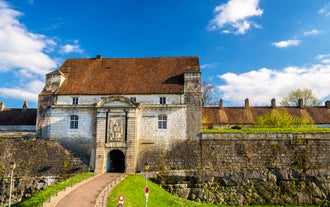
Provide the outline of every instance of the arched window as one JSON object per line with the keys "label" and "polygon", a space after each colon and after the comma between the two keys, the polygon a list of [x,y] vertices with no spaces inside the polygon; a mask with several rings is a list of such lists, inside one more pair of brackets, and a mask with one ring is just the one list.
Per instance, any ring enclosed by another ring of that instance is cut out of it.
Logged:
{"label": "arched window", "polygon": [[158,128],[161,129],[167,129],[167,116],[165,115],[159,115],[158,118]]}
{"label": "arched window", "polygon": [[71,115],[70,118],[70,129],[78,129],[78,123],[79,117],[76,115]]}

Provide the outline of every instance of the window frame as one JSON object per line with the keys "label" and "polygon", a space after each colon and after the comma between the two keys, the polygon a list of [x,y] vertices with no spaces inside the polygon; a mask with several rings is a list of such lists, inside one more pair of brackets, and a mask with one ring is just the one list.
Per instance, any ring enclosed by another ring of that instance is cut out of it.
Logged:
{"label": "window frame", "polygon": [[166,97],[160,97],[159,102],[161,105],[165,105],[166,103]]}
{"label": "window frame", "polygon": [[79,98],[77,97],[72,97],[72,105],[78,105],[79,103]]}
{"label": "window frame", "polygon": [[130,97],[130,100],[135,103],[136,103],[136,97]]}
{"label": "window frame", "polygon": [[158,129],[167,129],[167,122],[168,118],[167,120],[167,115],[163,114],[159,114],[161,115],[158,115]]}
{"label": "window frame", "polygon": [[69,125],[70,129],[78,129],[79,125],[79,116],[77,115],[70,115],[70,123]]}

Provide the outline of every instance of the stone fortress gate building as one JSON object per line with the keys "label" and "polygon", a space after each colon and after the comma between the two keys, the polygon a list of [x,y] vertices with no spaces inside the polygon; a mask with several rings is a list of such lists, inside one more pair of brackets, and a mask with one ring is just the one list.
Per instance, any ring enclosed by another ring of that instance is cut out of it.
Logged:
{"label": "stone fortress gate building", "polygon": [[95,173],[112,172],[122,172],[133,173],[142,169],[143,163],[143,151],[149,147],[158,148],[164,150],[168,149],[176,143],[191,139],[199,139],[200,135],[202,119],[201,92],[201,75],[198,57],[168,57],[146,58],[103,58],[99,55],[95,58],[67,59],[59,69],[47,74],[45,86],[39,95],[36,132],[39,139],[72,140],[73,145],[81,140],[86,140],[92,146],[88,152],[83,153],[90,153],[90,166]]}

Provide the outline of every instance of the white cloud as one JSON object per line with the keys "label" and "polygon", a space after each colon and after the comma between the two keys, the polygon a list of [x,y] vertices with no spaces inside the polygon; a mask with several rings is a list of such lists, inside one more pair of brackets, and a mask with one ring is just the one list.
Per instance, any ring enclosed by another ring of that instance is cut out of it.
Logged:
{"label": "white cloud", "polygon": [[210,64],[204,64],[199,67],[202,69],[213,68],[219,64],[217,63],[212,63]]}
{"label": "white cloud", "polygon": [[21,68],[26,69],[35,73],[43,74],[56,66],[56,63],[43,51],[55,44],[52,40],[48,38],[43,35],[31,33],[18,21],[18,17],[22,15],[21,13],[10,8],[6,2],[0,0],[0,66],[3,71],[14,70],[12,69]]}
{"label": "white cloud", "polygon": [[35,79],[33,80],[29,79],[29,80],[20,79],[19,81],[19,85],[12,88],[4,87],[0,87],[0,95],[7,98],[10,98],[18,100],[27,100],[27,101],[36,103],[38,98],[38,95],[41,91],[44,86],[44,81]]}
{"label": "white cloud", "polygon": [[[0,73],[14,74],[12,78],[7,80],[1,79],[0,86],[0,97],[8,97],[19,100],[26,100],[34,102],[37,102],[37,94],[39,94],[44,84],[44,74],[49,72],[57,66],[56,61],[51,57],[49,53],[54,51],[57,46],[55,40],[44,35],[30,32],[18,19],[24,14],[11,8],[9,4],[4,0],[0,0]],[[33,0],[27,2],[33,4]]]}
{"label": "white cloud", "polygon": [[252,17],[259,16],[263,15],[263,10],[259,8],[259,0],[229,0],[228,3],[217,6],[214,10],[216,14],[213,20],[211,20],[209,27],[210,30],[222,30],[223,33],[229,33],[244,34],[249,29],[253,26],[260,29],[260,25],[255,24],[254,22],[250,20]]}
{"label": "white cloud", "polygon": [[234,105],[243,104],[245,98],[249,98],[250,102],[254,105],[270,105],[270,99],[275,98],[278,104],[282,99],[282,98],[287,96],[290,90],[301,88],[308,88],[312,90],[318,99],[326,98],[330,93],[330,89],[328,85],[330,78],[330,64],[317,64],[309,67],[288,67],[279,71],[271,69],[265,68],[240,74],[228,73],[217,76],[221,79],[225,81],[225,85],[218,86],[223,100],[231,102]]}
{"label": "white cloud", "polygon": [[325,5],[318,11],[318,13],[323,15],[328,16],[330,15],[330,10],[329,12],[330,8],[330,3],[329,3]]}
{"label": "white cloud", "polygon": [[283,48],[291,46],[296,46],[300,44],[300,40],[284,40],[286,41],[273,42],[272,45],[274,45],[274,46],[279,48]]}
{"label": "white cloud", "polygon": [[330,54],[321,54],[319,55],[315,58],[321,61],[321,63],[326,64],[330,64]]}
{"label": "white cloud", "polygon": [[36,102],[37,98],[37,94],[29,91],[23,88],[0,88],[0,94],[5,97],[14,99],[19,100],[26,100],[30,102]]}
{"label": "white cloud", "polygon": [[83,51],[80,47],[80,46],[76,40],[74,43],[75,44],[67,44],[61,47],[60,52],[61,53],[65,54],[72,53],[82,53]]}
{"label": "white cloud", "polygon": [[308,36],[309,35],[317,35],[321,33],[320,31],[316,29],[312,29],[312,30],[304,32],[304,35]]}
{"label": "white cloud", "polygon": [[31,79],[36,78],[36,75],[35,74],[30,72],[31,71],[24,69],[20,69],[22,70],[14,71],[15,76],[19,79],[25,80],[26,79]]}
{"label": "white cloud", "polygon": [[44,86],[44,81],[42,80],[34,80],[30,82],[28,82],[25,86],[25,88],[30,89],[28,90],[36,94],[39,94],[41,92],[40,88],[41,90]]}

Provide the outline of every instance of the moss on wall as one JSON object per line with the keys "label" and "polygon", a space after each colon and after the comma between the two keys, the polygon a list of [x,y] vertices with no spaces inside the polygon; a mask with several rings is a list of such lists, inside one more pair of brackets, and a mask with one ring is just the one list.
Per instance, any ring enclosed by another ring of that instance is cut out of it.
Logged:
{"label": "moss on wall", "polygon": [[[162,154],[154,148],[157,153],[157,160],[162,159],[160,171],[153,179],[173,193],[189,199],[211,203],[233,205],[271,204],[278,205],[330,205],[330,134],[229,134],[206,135],[200,140],[192,140],[178,143],[169,150]],[[154,161],[152,167],[155,171],[159,166],[158,161]]]}

